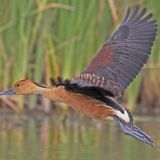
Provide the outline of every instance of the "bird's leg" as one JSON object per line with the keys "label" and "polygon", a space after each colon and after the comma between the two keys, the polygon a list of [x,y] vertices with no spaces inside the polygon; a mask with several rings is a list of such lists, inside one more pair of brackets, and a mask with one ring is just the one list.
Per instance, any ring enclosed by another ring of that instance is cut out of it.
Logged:
{"label": "bird's leg", "polygon": [[122,129],[125,134],[133,137],[150,145],[153,146],[153,141],[151,137],[144,132],[133,123],[133,121],[127,122],[122,119],[116,115],[117,116],[113,116],[114,119],[116,120],[120,127]]}

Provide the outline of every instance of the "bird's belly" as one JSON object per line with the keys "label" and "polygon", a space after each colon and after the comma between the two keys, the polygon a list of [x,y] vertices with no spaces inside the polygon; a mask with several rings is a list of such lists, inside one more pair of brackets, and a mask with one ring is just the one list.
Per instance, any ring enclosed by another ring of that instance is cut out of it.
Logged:
{"label": "bird's belly", "polygon": [[104,103],[102,102],[87,96],[80,95],[75,97],[68,103],[74,110],[75,110],[87,116],[98,119],[106,119],[108,117],[113,115],[114,113],[114,112],[113,108],[112,108],[108,106]]}
{"label": "bird's belly", "polygon": [[111,107],[107,106],[104,102],[100,101],[88,96],[82,94],[78,94],[70,91],[64,90],[66,89],[62,86],[60,86],[56,88],[56,93],[55,91],[53,92],[47,93],[46,92],[45,97],[50,99],[56,101],[68,104],[70,106],[75,110],[81,113],[82,113],[87,116],[99,119],[105,119],[110,116],[112,116],[115,114],[115,110]]}

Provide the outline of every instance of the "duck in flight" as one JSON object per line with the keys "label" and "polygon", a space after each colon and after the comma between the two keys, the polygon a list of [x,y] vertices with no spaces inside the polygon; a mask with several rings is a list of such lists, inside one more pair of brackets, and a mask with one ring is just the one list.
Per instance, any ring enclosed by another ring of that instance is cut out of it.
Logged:
{"label": "duck in flight", "polygon": [[136,76],[146,62],[148,58],[151,53],[151,49],[157,33],[157,26],[156,21],[152,18],[152,14],[147,12],[146,8],[142,9],[138,6],[135,7],[128,8],[123,20],[120,25],[117,29],[102,46],[97,55],[93,58],[91,62],[81,74],[72,78],[71,80],[64,80],[64,81],[59,78],[52,83],[56,84],[52,87],[45,87],[38,84],[30,80],[23,80],[19,81],[12,85],[10,89],[6,91],[0,92],[0,95],[10,95],[14,94],[21,95],[36,94],[40,94],[45,97],[49,99],[54,101],[66,103],[74,109],[90,117],[102,120],[106,120],[109,116],[117,122],[124,133],[131,136],[152,146],[153,146],[153,139],[149,136],[134,124],[132,116],[128,109],[119,104],[116,99],[121,96],[123,92]]}

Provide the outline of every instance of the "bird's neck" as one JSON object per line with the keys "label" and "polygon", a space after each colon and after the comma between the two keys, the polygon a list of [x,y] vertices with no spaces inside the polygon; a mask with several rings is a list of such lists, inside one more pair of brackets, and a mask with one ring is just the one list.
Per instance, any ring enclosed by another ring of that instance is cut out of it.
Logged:
{"label": "bird's neck", "polygon": [[59,102],[68,103],[68,102],[70,98],[67,93],[68,91],[65,90],[64,86],[58,86],[60,87],[48,88],[44,89],[42,93],[42,94],[44,97],[53,101]]}

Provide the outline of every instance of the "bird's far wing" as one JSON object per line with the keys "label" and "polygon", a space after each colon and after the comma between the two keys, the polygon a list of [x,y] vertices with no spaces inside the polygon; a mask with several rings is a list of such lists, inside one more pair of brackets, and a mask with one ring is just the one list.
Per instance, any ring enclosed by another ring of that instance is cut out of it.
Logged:
{"label": "bird's far wing", "polygon": [[73,78],[71,81],[72,84],[77,84],[80,88],[87,87],[96,87],[101,88],[104,90],[109,91],[115,96],[120,96],[122,93],[133,80],[146,62],[151,52],[151,48],[155,39],[157,30],[157,26],[156,21],[152,19],[152,13],[146,14],[146,9],[141,9],[137,6],[133,8],[128,8],[127,12],[124,19],[119,27],[111,36],[108,40],[102,47],[97,55],[91,62],[88,66],[85,71],[78,76]]}

